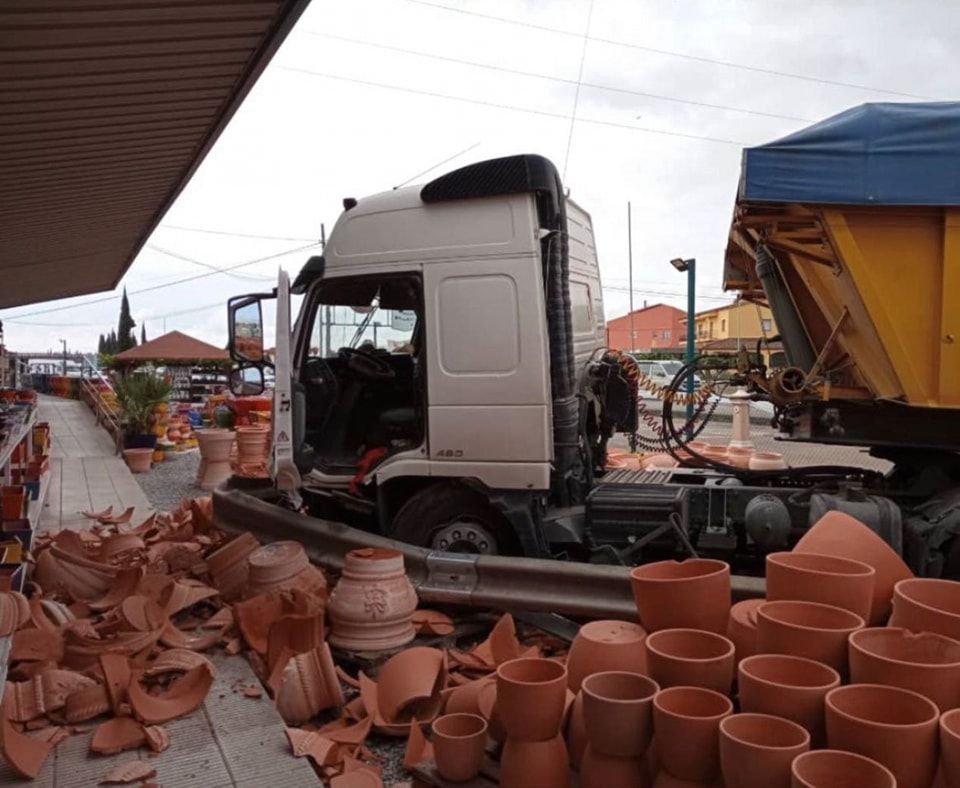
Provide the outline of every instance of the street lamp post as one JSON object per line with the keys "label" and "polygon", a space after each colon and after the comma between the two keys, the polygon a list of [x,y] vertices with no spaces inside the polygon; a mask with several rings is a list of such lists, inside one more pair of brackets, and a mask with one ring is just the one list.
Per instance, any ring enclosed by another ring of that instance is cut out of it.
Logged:
{"label": "street lamp post", "polygon": [[[695,352],[695,294],[696,262],[694,258],[685,259],[681,258],[676,258],[669,261],[677,271],[687,273],[687,321],[686,344],[686,365],[691,365],[694,360]],[[692,423],[694,409],[693,405],[694,375],[691,369],[686,377],[686,389],[687,397],[686,414],[688,426]],[[687,440],[692,439],[692,425],[687,428]]]}

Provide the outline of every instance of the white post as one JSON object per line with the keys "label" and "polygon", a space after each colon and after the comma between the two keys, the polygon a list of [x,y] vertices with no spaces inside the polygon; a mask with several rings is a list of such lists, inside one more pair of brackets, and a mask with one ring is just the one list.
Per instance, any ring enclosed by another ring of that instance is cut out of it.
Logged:
{"label": "white post", "polygon": [[750,432],[750,398],[748,392],[741,388],[729,396],[732,403],[732,436],[729,445],[733,447],[746,448],[753,448]]}

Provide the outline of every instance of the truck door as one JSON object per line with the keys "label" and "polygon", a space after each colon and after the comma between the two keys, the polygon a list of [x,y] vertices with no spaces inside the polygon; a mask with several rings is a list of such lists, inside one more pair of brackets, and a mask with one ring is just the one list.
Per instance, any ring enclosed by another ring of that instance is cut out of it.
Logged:
{"label": "truck door", "polygon": [[[551,408],[545,309],[539,261],[534,255],[522,257],[437,263],[424,266],[428,395],[429,455],[432,461],[463,464],[516,463],[549,463],[552,456]],[[457,472],[483,478],[483,468],[463,468]]]}

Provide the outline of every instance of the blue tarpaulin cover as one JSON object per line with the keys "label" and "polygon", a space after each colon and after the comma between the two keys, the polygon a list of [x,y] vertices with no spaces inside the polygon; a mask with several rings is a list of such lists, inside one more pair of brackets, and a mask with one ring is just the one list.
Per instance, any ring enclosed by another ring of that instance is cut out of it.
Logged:
{"label": "blue tarpaulin cover", "polygon": [[843,112],[776,141],[744,150],[739,195],[741,200],[756,201],[886,205],[960,205],[960,102],[931,103],[869,103]]}

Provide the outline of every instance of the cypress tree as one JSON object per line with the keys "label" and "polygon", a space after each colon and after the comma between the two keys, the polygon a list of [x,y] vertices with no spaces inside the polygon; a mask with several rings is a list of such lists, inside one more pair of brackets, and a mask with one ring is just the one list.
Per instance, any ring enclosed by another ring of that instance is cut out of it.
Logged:
{"label": "cypress tree", "polygon": [[147,339],[145,331],[145,323],[141,323],[141,333],[140,344],[142,345],[146,343]]}
{"label": "cypress tree", "polygon": [[133,332],[135,324],[130,313],[130,309],[126,289],[124,288],[118,325],[117,334],[117,348],[116,352],[121,352],[130,348],[136,344]]}
{"label": "cypress tree", "polygon": [[98,347],[97,352],[101,355],[105,353],[105,336],[101,333],[98,340]]}

